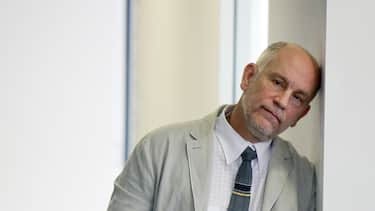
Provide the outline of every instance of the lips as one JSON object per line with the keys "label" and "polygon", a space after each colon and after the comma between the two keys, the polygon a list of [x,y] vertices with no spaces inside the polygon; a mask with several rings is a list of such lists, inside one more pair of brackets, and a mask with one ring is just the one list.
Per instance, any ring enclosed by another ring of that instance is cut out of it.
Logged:
{"label": "lips", "polygon": [[280,125],[282,121],[281,120],[280,114],[279,116],[277,113],[278,112],[275,112],[268,108],[264,106],[262,106],[263,109],[269,113],[277,120]]}

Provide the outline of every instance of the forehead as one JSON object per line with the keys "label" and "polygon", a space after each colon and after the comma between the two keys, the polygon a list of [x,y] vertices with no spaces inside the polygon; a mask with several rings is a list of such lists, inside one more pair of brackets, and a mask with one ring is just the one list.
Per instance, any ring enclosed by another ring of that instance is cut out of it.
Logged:
{"label": "forehead", "polygon": [[304,92],[310,96],[312,96],[318,87],[319,82],[320,78],[319,71],[316,65],[307,53],[303,50],[297,47],[285,47],[279,51],[279,52],[271,62],[270,64],[265,67],[264,74],[269,75],[273,75],[282,77],[287,81],[290,88]]}

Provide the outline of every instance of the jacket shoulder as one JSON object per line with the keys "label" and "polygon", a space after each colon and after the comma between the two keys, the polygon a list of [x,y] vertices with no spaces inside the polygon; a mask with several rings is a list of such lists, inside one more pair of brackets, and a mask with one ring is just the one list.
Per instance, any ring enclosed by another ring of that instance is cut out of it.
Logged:
{"label": "jacket shoulder", "polygon": [[158,142],[154,144],[159,144],[162,142],[167,142],[171,141],[175,142],[182,141],[184,137],[188,137],[191,132],[194,128],[198,128],[202,123],[201,120],[193,120],[191,121],[183,122],[166,125],[155,129],[146,134],[140,141],[140,143],[144,142],[148,143],[149,142]]}
{"label": "jacket shoulder", "polygon": [[307,173],[310,175],[314,174],[315,170],[315,168],[313,164],[307,157],[300,154],[297,150],[290,142],[279,137],[277,139],[280,145],[284,145],[282,146],[287,149],[294,162],[299,169],[303,172]]}
{"label": "jacket shoulder", "polygon": [[184,142],[185,144],[186,138],[191,138],[195,139],[200,136],[204,136],[211,132],[213,129],[215,121],[220,112],[223,107],[221,107],[215,111],[200,119],[193,120],[177,123],[166,125],[153,130],[147,134],[141,139],[140,143],[145,142],[143,143],[153,142],[149,144],[160,144],[164,142],[173,142],[175,143]]}

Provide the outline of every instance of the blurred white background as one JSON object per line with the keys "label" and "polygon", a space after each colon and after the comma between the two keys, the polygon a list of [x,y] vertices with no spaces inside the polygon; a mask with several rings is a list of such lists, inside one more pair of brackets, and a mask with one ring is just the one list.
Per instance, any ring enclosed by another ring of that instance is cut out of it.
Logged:
{"label": "blurred white background", "polygon": [[0,142],[0,210],[17,211],[60,211],[87,210],[94,211],[105,210],[109,201],[115,177],[123,166],[124,138],[124,91],[125,5],[122,0],[66,0],[62,1],[40,0],[29,1],[25,0],[8,1],[0,0],[0,7]]}

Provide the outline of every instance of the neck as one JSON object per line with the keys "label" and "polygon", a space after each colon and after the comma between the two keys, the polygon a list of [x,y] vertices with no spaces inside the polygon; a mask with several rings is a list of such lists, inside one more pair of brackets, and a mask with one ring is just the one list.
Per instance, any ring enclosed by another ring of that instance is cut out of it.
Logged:
{"label": "neck", "polygon": [[244,139],[252,143],[258,143],[259,141],[252,135],[248,129],[247,130],[245,116],[240,104],[238,104],[240,103],[236,104],[232,111],[226,116],[228,122],[235,131]]}

